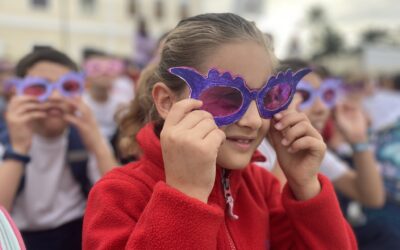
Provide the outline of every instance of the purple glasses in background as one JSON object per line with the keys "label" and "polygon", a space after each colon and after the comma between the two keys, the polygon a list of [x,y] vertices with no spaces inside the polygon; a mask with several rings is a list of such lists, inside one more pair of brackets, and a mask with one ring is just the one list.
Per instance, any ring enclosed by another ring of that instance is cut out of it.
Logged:
{"label": "purple glasses in background", "polygon": [[297,93],[301,94],[303,101],[299,106],[300,110],[306,109],[312,106],[318,97],[322,100],[322,101],[328,108],[332,108],[336,103],[339,97],[341,84],[341,81],[337,79],[327,79],[322,82],[320,88],[316,89],[311,86],[308,82],[304,81],[300,81],[297,87]]}
{"label": "purple glasses in background", "polygon": [[269,119],[275,114],[287,108],[295,94],[297,82],[312,70],[308,69],[303,69],[294,74],[289,69],[286,73],[281,72],[275,76],[271,76],[268,81],[261,89],[251,90],[247,87],[245,80],[239,76],[234,78],[229,72],[220,73],[217,69],[210,69],[206,78],[193,68],[185,67],[174,67],[169,69],[170,73],[177,76],[185,81],[188,85],[191,91],[190,98],[197,99],[203,101],[202,109],[211,113],[214,117],[216,124],[220,126],[231,124],[239,120],[245,114],[252,100],[256,102],[261,118]]}
{"label": "purple glasses in background", "polygon": [[17,95],[28,95],[37,97],[39,101],[44,101],[48,99],[54,89],[57,89],[64,97],[68,97],[77,96],[81,95],[84,90],[84,79],[83,74],[75,72],[71,72],[62,76],[58,81],[54,83],[50,82],[46,79],[41,78],[37,77],[28,77],[21,79],[14,79],[16,85]]}

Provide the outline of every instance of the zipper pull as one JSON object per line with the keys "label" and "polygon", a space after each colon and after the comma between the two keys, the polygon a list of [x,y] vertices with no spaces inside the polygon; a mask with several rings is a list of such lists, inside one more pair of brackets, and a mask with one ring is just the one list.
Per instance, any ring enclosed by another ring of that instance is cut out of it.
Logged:
{"label": "zipper pull", "polygon": [[227,171],[224,169],[222,169],[222,182],[224,193],[224,195],[225,201],[228,207],[228,213],[231,219],[236,220],[239,218],[238,216],[234,214],[233,210],[234,204],[234,200],[231,193],[230,187],[229,178],[227,175]]}

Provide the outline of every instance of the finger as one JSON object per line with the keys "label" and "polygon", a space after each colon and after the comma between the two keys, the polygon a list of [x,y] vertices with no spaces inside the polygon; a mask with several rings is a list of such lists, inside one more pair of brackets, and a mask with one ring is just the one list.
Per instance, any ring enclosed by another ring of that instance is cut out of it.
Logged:
{"label": "finger", "polygon": [[8,106],[8,110],[14,110],[21,106],[21,105],[25,105],[27,103],[40,103],[37,99],[36,97],[28,96],[14,96],[10,101]]}
{"label": "finger", "polygon": [[302,121],[308,121],[308,120],[307,116],[303,113],[298,112],[294,111],[288,112],[290,111],[286,111],[283,113],[278,113],[282,115],[280,118],[274,118],[276,122],[274,125],[274,126],[277,130],[281,130],[281,131]]}
{"label": "finger", "polygon": [[177,124],[185,117],[187,113],[191,112],[192,110],[200,108],[202,106],[202,102],[194,99],[184,99],[172,105],[171,109],[169,111],[164,124],[165,127],[169,127]]}
{"label": "finger", "polygon": [[214,129],[207,134],[203,141],[205,144],[205,145],[210,147],[211,148],[215,147],[215,145],[218,145],[218,148],[226,139],[225,131],[224,133],[220,128],[215,128],[217,129]]}
{"label": "finger", "polygon": [[287,146],[297,139],[305,136],[306,134],[307,136],[307,130],[308,130],[307,126],[308,125],[303,122],[300,122],[295,125],[287,130],[281,142],[282,145]]}
{"label": "finger", "polygon": [[215,123],[213,118],[206,118],[202,120],[197,124],[196,124],[194,128],[190,130],[190,132],[193,136],[195,138],[205,139],[206,136],[212,131],[218,128],[216,124]]}
{"label": "finger", "polygon": [[326,149],[326,146],[324,142],[320,139],[315,138],[311,136],[306,136],[298,139],[294,141],[291,145],[288,150],[291,153],[297,153],[297,152],[305,150],[319,152],[324,153]]}
{"label": "finger", "polygon": [[14,110],[10,110],[11,113],[17,116],[23,115],[23,114],[35,111],[43,111],[43,110],[40,104],[36,103],[28,102],[26,102],[16,107],[15,108]]}
{"label": "finger", "polygon": [[199,123],[203,120],[208,119],[206,120],[210,119],[214,120],[211,114],[208,112],[201,110],[195,110],[191,112],[190,112],[180,121],[178,125],[180,129],[189,129],[193,128]]}
{"label": "finger", "polygon": [[90,108],[86,104],[80,97],[74,97],[72,98],[68,98],[66,99],[67,103],[73,107],[76,111],[81,113],[84,117],[85,116],[91,112]]}
{"label": "finger", "polygon": [[289,110],[299,110],[299,105],[302,103],[303,99],[301,95],[302,94],[296,93],[295,93],[293,97],[292,101],[289,106],[288,109]]}
{"label": "finger", "polygon": [[80,118],[75,116],[71,114],[65,114],[64,117],[65,120],[69,123],[77,127],[81,127],[82,125],[81,119]]}
{"label": "finger", "polygon": [[20,121],[24,123],[27,123],[37,119],[41,119],[46,117],[46,113],[42,111],[38,111],[34,112],[31,112],[24,115],[20,117]]}
{"label": "finger", "polygon": [[298,111],[293,109],[287,109],[285,110],[284,110],[276,114],[274,114],[273,119],[277,121],[278,121],[284,117],[285,116],[291,113],[296,113],[294,112],[298,113]]}

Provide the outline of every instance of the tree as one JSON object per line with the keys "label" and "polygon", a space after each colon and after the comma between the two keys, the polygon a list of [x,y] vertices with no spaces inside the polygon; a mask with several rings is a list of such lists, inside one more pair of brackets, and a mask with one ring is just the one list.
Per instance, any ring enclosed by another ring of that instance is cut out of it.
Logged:
{"label": "tree", "polygon": [[325,55],[329,55],[337,53],[344,49],[344,39],[340,34],[329,22],[324,10],[321,6],[315,6],[310,9],[308,13],[307,20],[311,28],[312,34],[311,38],[311,42],[313,45],[312,58],[316,59]]}
{"label": "tree", "polygon": [[381,29],[368,29],[361,34],[361,42],[364,43],[375,43],[383,40],[388,39],[389,36],[387,30]]}

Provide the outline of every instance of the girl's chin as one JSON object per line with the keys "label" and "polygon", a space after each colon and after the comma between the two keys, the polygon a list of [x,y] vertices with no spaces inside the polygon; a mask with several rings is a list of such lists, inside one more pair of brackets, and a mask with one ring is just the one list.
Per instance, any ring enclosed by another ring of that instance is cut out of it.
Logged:
{"label": "girl's chin", "polygon": [[217,159],[217,163],[220,167],[231,170],[238,170],[243,169],[248,165],[249,165],[251,158],[243,156],[239,156],[237,157],[233,157],[230,159],[226,161],[222,161]]}

